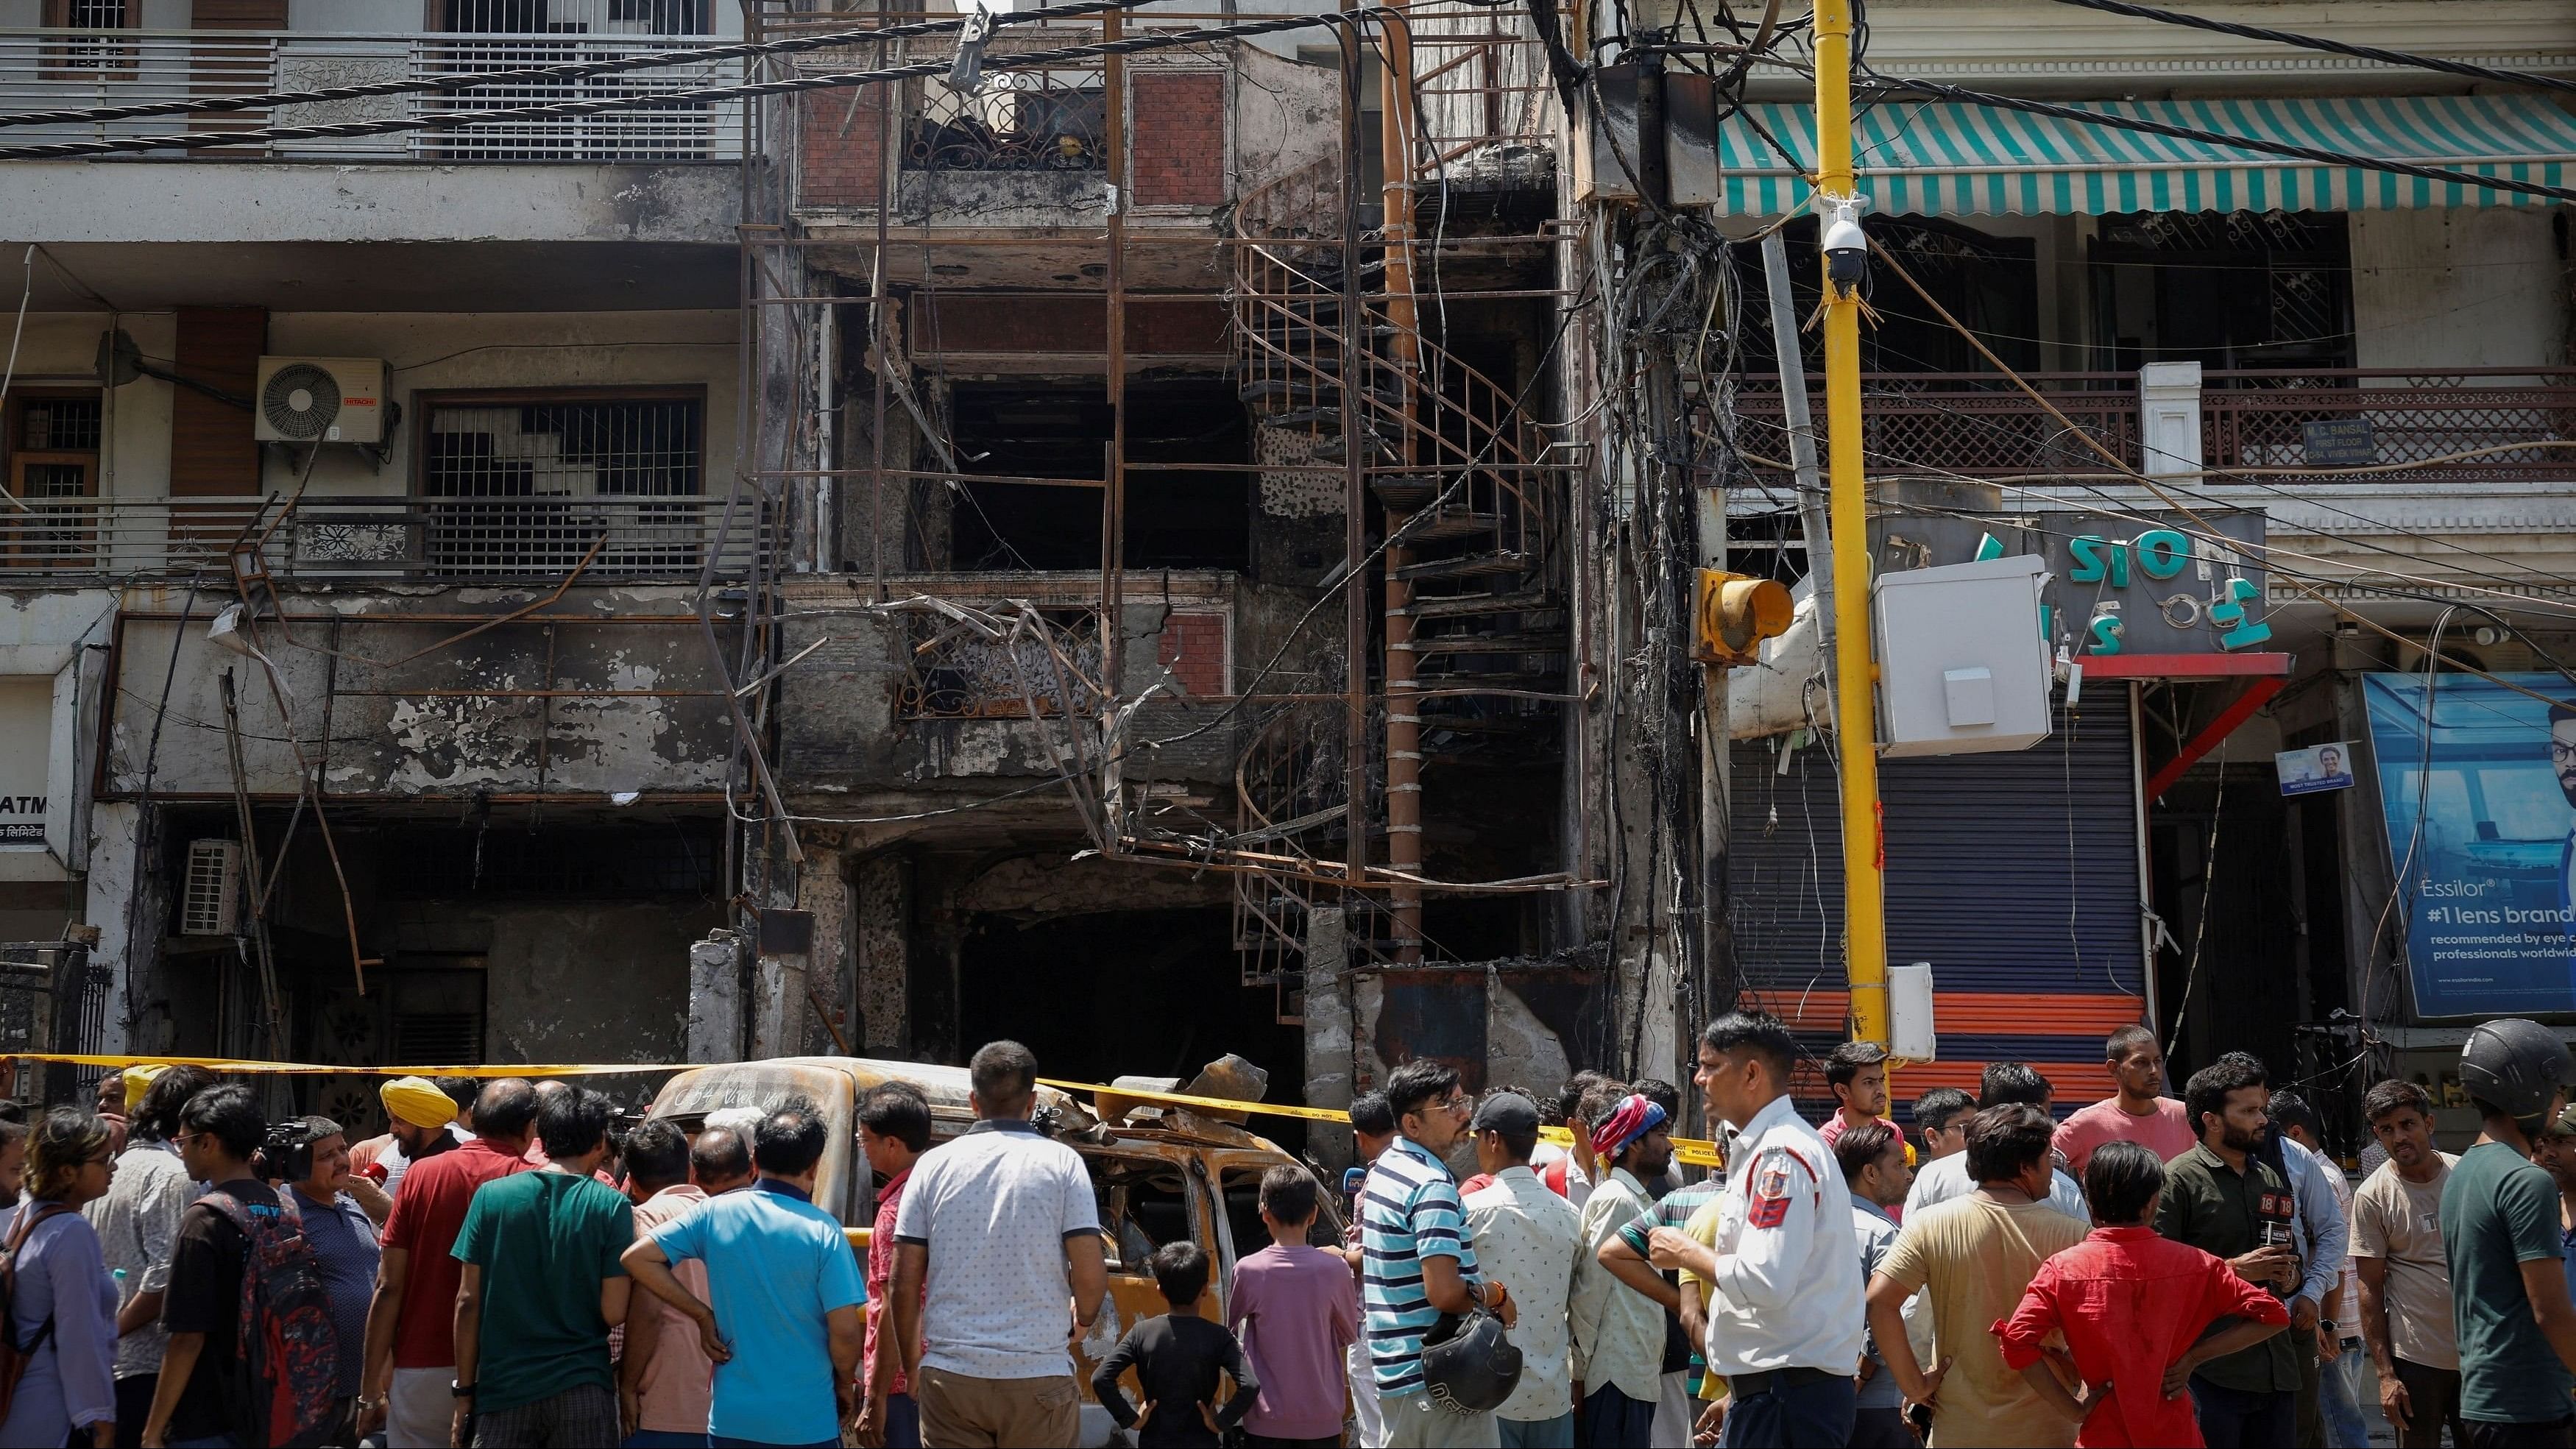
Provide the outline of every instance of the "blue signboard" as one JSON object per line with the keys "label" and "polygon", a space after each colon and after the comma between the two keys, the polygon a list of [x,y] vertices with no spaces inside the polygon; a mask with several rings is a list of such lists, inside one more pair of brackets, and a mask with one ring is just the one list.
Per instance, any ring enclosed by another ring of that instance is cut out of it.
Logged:
{"label": "blue signboard", "polygon": [[2571,843],[2576,833],[2576,685],[2557,673],[2503,676],[2562,705],[2558,708],[2483,678],[2440,674],[2427,702],[2427,680],[2419,674],[2368,674],[2362,681],[2384,817],[2400,892],[2394,906],[2403,925],[2414,1002],[2419,1016],[2441,1017],[2576,1011],[2576,912],[2571,912]]}

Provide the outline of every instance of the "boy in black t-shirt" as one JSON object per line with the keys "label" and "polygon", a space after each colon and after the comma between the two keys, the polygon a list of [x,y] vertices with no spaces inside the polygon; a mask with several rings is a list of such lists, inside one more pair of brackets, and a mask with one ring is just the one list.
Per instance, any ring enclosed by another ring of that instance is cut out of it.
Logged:
{"label": "boy in black t-shirt", "polygon": [[[1222,1326],[1201,1317],[1197,1304],[1209,1280],[1209,1260],[1197,1245],[1183,1239],[1158,1248],[1148,1261],[1169,1313],[1136,1324],[1094,1372],[1091,1383],[1097,1399],[1122,1429],[1134,1427],[1140,1449],[1214,1445],[1250,1411],[1260,1386],[1237,1340]],[[1141,1418],[1118,1385],[1119,1376],[1131,1365],[1136,1368],[1145,1403]],[[1235,1393],[1221,1408],[1214,1405],[1220,1368],[1234,1380]]]}
{"label": "boy in black t-shirt", "polygon": [[[143,1440],[152,1443],[229,1439],[236,1444],[257,1443],[264,1426],[250,1423],[253,1408],[242,1373],[238,1342],[247,1243],[241,1230],[215,1206],[201,1199],[181,1215],[161,1317],[170,1335]],[[251,1160],[266,1135],[266,1122],[247,1086],[218,1085],[199,1092],[181,1109],[176,1144],[189,1176],[232,1198],[255,1217],[283,1212],[275,1191],[255,1176]]]}

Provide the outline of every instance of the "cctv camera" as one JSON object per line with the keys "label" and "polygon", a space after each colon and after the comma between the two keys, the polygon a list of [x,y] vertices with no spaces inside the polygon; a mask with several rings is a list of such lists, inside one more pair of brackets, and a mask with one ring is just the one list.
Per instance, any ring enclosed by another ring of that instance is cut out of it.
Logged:
{"label": "cctv camera", "polygon": [[1835,218],[1824,232],[1823,245],[1827,266],[1827,275],[1839,294],[1847,295],[1866,279],[1868,240],[1853,210],[1838,210]]}

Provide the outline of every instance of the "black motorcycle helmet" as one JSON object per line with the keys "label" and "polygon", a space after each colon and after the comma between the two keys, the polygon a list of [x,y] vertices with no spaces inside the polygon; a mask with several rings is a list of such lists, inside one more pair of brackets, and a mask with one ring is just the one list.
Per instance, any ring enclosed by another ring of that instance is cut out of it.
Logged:
{"label": "black motorcycle helmet", "polygon": [[2473,1028],[2463,1046],[2459,1071],[2461,1083],[2471,1098],[2518,1121],[2531,1121],[2546,1113],[2557,1090],[2576,1078],[2576,1063],[2555,1031],[2523,1018],[2501,1018]]}
{"label": "black motorcycle helmet", "polygon": [[1422,1361],[1427,1391],[1442,1406],[1454,1412],[1469,1414],[1489,1412],[1499,1407],[1514,1391],[1522,1371],[1522,1352],[1510,1342],[1499,1319],[1480,1308],[1462,1317],[1445,1313],[1425,1335]]}

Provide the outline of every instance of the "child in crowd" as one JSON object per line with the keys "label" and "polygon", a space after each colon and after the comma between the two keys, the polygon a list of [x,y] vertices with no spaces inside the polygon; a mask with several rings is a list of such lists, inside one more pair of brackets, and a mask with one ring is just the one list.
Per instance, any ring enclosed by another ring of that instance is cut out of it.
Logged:
{"label": "child in crowd", "polygon": [[[1096,1397],[1121,1429],[1134,1428],[1139,1448],[1218,1445],[1224,1433],[1236,1426],[1256,1401],[1261,1386],[1232,1333],[1201,1316],[1197,1305],[1208,1283],[1210,1265],[1205,1252],[1185,1239],[1164,1245],[1152,1254],[1149,1265],[1169,1312],[1136,1324],[1094,1372],[1091,1383]],[[1144,1401],[1142,1412],[1130,1404],[1117,1380],[1131,1365],[1136,1369]],[[1220,1408],[1215,1403],[1220,1368],[1234,1380],[1235,1394]]]}
{"label": "child in crowd", "polygon": [[1309,1246],[1309,1236],[1320,1208],[1318,1183],[1304,1168],[1285,1164],[1268,1169],[1259,1187],[1259,1212],[1272,1243],[1238,1262],[1229,1307],[1230,1321],[1263,1387],[1242,1423],[1252,1449],[1338,1443],[1343,1415],[1346,1352],[1359,1336],[1359,1305],[1356,1281],[1340,1253]]}

